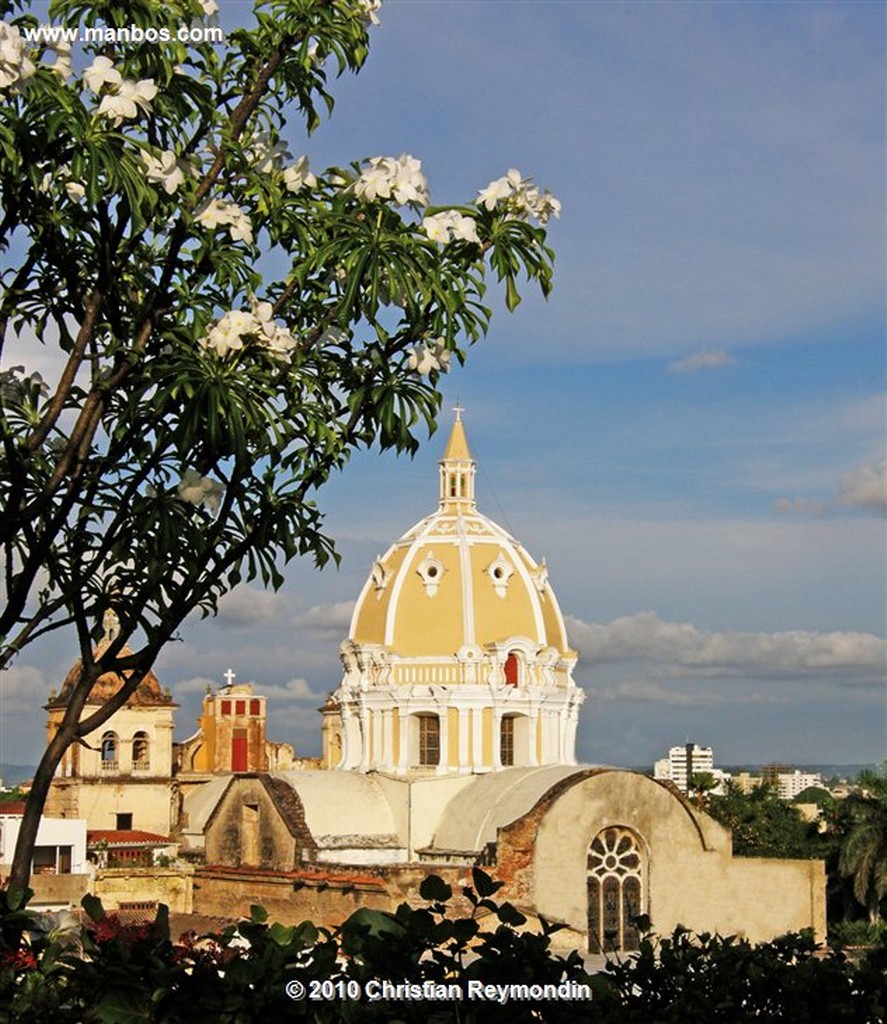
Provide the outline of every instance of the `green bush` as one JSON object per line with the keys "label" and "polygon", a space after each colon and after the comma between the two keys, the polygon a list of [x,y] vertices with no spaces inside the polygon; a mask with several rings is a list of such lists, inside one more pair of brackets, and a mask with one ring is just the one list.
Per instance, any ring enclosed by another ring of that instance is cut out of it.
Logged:
{"label": "green bush", "polygon": [[165,907],[151,923],[128,927],[91,896],[83,901],[88,920],[83,927],[69,915],[38,915],[25,910],[24,894],[0,893],[0,1023],[5,1024],[251,1024],[299,1020],[319,1024],[419,1024],[522,1024],[526,1022],[625,1024],[746,1024],[883,1024],[887,943],[885,939],[859,963],[818,948],[810,934],[789,935],[758,947],[738,938],[693,934],[682,928],[662,939],[645,932],[639,953],[608,963],[603,972],[590,977],[578,952],[559,957],[550,949],[554,927],[540,920],[540,930],[521,930],[527,919],[511,904],[494,899],[501,884],[475,868],[472,885],[459,894],[472,906],[470,914],[455,910],[451,886],[435,875],[421,884],[422,907],[400,906],[393,914],[361,908],[333,932],[305,922],[295,926],[268,923],[263,909],[254,907],[250,919],[216,934],[171,941]]}

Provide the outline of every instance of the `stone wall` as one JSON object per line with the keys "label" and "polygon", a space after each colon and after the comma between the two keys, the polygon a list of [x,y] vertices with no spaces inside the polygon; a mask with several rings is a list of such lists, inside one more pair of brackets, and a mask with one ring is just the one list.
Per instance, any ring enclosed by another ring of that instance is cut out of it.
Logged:
{"label": "stone wall", "polygon": [[189,867],[174,867],[168,868],[148,867],[142,868],[114,868],[97,870],[92,893],[100,898],[106,910],[116,910],[127,904],[166,904],[172,913],[194,913],[193,889],[194,869]]}

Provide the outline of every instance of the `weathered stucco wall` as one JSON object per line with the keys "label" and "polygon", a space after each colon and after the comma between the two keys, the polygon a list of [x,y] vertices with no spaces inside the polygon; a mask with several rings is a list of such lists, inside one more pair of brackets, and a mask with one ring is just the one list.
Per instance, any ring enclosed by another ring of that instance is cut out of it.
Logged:
{"label": "weathered stucco wall", "polygon": [[676,796],[672,790],[648,778],[630,772],[602,770],[571,778],[552,788],[528,814],[500,832],[498,874],[506,880],[508,897],[522,907],[533,907],[546,918],[566,924],[575,934],[587,932],[588,849],[596,835],[610,825],[633,830],[643,854],[643,911],[649,913],[655,929],[662,935],[681,923],[693,930],[740,934],[758,942],[788,931],[812,926],[821,940],[825,932],[825,876],[822,862],[733,858],[729,831]]}
{"label": "weathered stucco wall", "polygon": [[193,898],[193,883],[194,869],[189,867],[161,868],[142,868],[97,869],[93,890],[94,894],[100,898],[106,910],[118,909],[124,904],[143,903],[166,904],[173,913],[194,913]]}
{"label": "weathered stucco wall", "polygon": [[222,798],[209,820],[206,831],[205,859],[207,864],[234,867],[258,867],[283,872],[292,871],[297,865],[300,849],[314,845],[304,823],[304,810],[292,789],[265,776],[241,776]]}
{"label": "weathered stucco wall", "polygon": [[249,916],[250,905],[259,904],[267,910],[271,919],[286,924],[294,924],[309,920],[318,925],[335,927],[361,906],[392,911],[396,905],[388,893],[383,879],[368,875],[355,875],[344,872],[337,877],[334,873],[306,873],[292,872],[284,874],[247,869],[226,869],[219,866],[196,870],[194,912],[203,915],[234,919]]}

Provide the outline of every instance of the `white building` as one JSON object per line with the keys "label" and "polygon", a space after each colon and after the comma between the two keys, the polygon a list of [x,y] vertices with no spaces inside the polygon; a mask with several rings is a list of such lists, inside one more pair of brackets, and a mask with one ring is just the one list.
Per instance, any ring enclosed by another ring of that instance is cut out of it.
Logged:
{"label": "white building", "polygon": [[[92,868],[87,864],[87,836],[85,820],[42,817],[38,829],[29,884],[35,894],[30,907],[50,910],[63,909],[77,903],[86,891]],[[9,805],[0,812],[0,874],[7,876],[10,870],[22,822],[23,803]]]}
{"label": "white building", "polygon": [[810,787],[822,787],[822,777],[820,773],[806,773],[796,768],[792,773],[780,773],[777,778],[778,790],[778,796],[785,800],[791,800]]}
{"label": "white building", "polygon": [[701,747],[694,743],[687,744],[670,748],[667,757],[656,761],[654,767],[654,778],[658,780],[670,780],[683,792],[688,792],[688,783],[696,773],[709,773],[720,783],[731,776],[714,767],[713,752],[712,747]]}

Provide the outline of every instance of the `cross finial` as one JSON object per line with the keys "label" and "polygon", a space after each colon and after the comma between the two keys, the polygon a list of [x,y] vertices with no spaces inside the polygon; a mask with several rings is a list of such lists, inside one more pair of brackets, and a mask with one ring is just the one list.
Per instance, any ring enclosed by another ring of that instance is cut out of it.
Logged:
{"label": "cross finial", "polygon": [[234,678],[236,678],[236,673],[229,668],[224,675],[225,680],[228,687],[232,687]]}
{"label": "cross finial", "polygon": [[464,410],[464,406],[463,408],[457,400],[457,404],[452,408],[456,415],[456,422],[461,422],[461,415]]}

